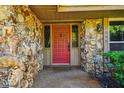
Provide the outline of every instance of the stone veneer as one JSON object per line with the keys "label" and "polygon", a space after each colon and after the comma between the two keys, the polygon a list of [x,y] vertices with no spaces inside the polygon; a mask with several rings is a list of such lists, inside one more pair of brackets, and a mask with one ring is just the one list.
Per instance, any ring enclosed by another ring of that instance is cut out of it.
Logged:
{"label": "stone veneer", "polygon": [[[80,45],[81,49],[81,56],[82,62],[81,60],[81,65],[85,71],[86,70],[88,72],[92,72],[96,70],[96,72],[100,72],[99,71],[101,72],[103,69],[103,63],[102,65],[103,61],[102,53],[103,51],[103,26],[102,19],[86,19],[82,22],[81,26],[80,41],[81,47]],[[99,27],[97,30],[97,26]],[[98,26],[99,25],[101,26]]]}
{"label": "stone veneer", "polygon": [[43,38],[41,37],[42,33],[41,34],[42,26],[42,25],[35,15],[32,12],[29,8],[28,6],[14,6],[8,5],[10,6],[0,6],[0,81],[1,85],[0,87],[19,87],[23,88],[27,87],[31,87],[33,83],[33,79],[40,69],[41,70],[43,67],[43,63],[42,65],[43,60],[43,56],[42,42]]}

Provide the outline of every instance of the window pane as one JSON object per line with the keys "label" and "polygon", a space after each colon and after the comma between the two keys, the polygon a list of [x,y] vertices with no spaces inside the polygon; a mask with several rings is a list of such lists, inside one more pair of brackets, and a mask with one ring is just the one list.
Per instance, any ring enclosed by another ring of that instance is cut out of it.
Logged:
{"label": "window pane", "polygon": [[50,46],[50,26],[45,26],[44,29],[44,43],[46,48],[49,48]]}
{"label": "window pane", "polygon": [[124,43],[110,43],[110,50],[115,51],[124,50]]}
{"label": "window pane", "polygon": [[73,25],[72,28],[72,47],[78,47],[78,26],[77,25]]}
{"label": "window pane", "polygon": [[111,21],[110,24],[109,28],[110,32],[110,41],[124,41],[124,21]]}

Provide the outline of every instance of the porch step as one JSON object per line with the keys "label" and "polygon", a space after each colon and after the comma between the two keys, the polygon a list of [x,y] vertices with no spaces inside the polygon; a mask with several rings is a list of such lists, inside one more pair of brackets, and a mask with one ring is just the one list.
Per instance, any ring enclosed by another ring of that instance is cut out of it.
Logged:
{"label": "porch step", "polygon": [[44,66],[43,70],[44,69],[45,69],[49,70],[47,69],[52,70],[61,71],[65,71],[75,69],[80,69],[80,66],[76,66],[64,65],[51,65],[49,66]]}

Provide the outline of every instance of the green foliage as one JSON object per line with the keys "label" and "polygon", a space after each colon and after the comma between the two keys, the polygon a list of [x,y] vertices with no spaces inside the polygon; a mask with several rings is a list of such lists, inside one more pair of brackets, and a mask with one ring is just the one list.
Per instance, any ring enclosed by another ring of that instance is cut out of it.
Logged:
{"label": "green foliage", "polygon": [[103,54],[104,56],[112,59],[115,63],[119,63],[124,61],[124,52],[122,51],[111,51],[107,52]]}
{"label": "green foliage", "polygon": [[124,25],[113,25],[109,26],[109,29],[111,33],[116,33],[116,31],[121,30],[119,31],[124,31]]}
{"label": "green foliage", "polygon": [[123,31],[124,31],[124,25],[120,25],[120,30]]}
{"label": "green foliage", "polygon": [[116,31],[113,26],[110,26],[109,28],[111,33],[116,33]]}
{"label": "green foliage", "polygon": [[113,77],[117,80],[117,82],[121,84],[122,85],[124,85],[124,51],[110,51],[105,53],[104,52],[103,56],[109,58],[110,60],[111,61],[107,64],[106,65],[107,68],[108,66],[108,70],[109,69],[113,72],[111,72]]}
{"label": "green foliage", "polygon": [[114,75],[117,79],[121,79],[124,78],[124,75],[120,73],[115,72]]}

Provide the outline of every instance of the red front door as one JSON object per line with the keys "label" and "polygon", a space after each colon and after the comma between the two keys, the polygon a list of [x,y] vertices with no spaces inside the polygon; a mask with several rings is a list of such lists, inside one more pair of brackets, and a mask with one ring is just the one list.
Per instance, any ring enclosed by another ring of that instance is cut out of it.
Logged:
{"label": "red front door", "polygon": [[59,25],[61,24],[57,25],[53,24],[55,25],[52,25],[52,57],[53,55],[52,62],[54,64],[69,64],[70,62],[70,26],[68,25]]}

